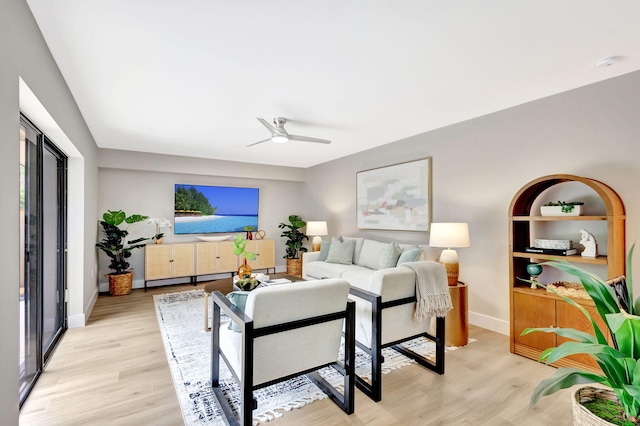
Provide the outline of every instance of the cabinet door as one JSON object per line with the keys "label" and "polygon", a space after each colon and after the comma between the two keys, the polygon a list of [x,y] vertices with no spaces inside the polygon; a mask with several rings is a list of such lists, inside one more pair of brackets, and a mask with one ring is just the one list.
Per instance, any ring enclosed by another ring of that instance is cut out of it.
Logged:
{"label": "cabinet door", "polygon": [[[556,301],[556,312],[557,326],[563,328],[572,328],[594,334],[593,328],[591,323],[583,314],[579,309],[563,301]],[[596,308],[591,306],[583,306],[596,321],[600,330],[604,332],[608,340],[610,340],[608,330],[604,322],[598,314]],[[596,367],[598,366],[597,362],[591,357],[587,355],[574,355],[567,358],[578,362]],[[557,336],[557,345],[571,340]]]}
{"label": "cabinet door", "polygon": [[171,245],[147,245],[145,248],[145,280],[151,280],[162,279],[171,277],[171,269],[172,249]]}
{"label": "cabinet door", "polygon": [[247,263],[254,269],[266,269],[275,267],[275,244],[274,240],[252,240],[247,243],[247,251],[256,253],[257,257],[256,260],[250,261]]}
{"label": "cabinet door", "polygon": [[217,244],[218,272],[230,272],[237,271],[239,265],[238,260],[238,256],[234,254],[232,242],[221,242]]}
{"label": "cabinet door", "polygon": [[196,274],[199,275],[212,274],[218,272],[217,251],[218,243],[196,243]]}
{"label": "cabinet door", "polygon": [[275,240],[258,240],[258,255],[259,253],[258,259],[259,269],[274,268],[275,266]]}
{"label": "cabinet door", "polygon": [[191,276],[195,275],[195,244],[191,243],[187,243],[183,244],[172,244],[172,276],[175,277]]}
{"label": "cabinet door", "polygon": [[523,330],[527,328],[542,327],[552,327],[556,325],[555,300],[517,292],[513,292],[513,310],[517,313],[514,317],[514,339],[516,343],[543,350],[556,345],[556,336],[552,333],[535,332],[524,336],[520,335]]}

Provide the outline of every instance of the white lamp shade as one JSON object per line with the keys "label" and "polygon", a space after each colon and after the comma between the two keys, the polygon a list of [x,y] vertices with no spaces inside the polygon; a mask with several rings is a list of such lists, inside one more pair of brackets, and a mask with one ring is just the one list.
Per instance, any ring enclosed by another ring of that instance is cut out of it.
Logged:
{"label": "white lamp shade", "polygon": [[328,235],[327,221],[308,221],[306,229],[306,235],[321,236]]}
{"label": "white lamp shade", "polygon": [[430,227],[430,235],[429,246],[434,247],[454,248],[459,247],[469,247],[470,243],[469,232],[467,223],[432,223]]}

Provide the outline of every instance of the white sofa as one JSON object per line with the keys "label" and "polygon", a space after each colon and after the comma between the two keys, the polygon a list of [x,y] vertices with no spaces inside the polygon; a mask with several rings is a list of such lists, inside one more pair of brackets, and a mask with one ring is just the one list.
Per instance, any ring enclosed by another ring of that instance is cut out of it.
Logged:
{"label": "white sofa", "polygon": [[[369,383],[361,377],[356,378],[358,387],[374,401],[381,400],[381,384],[382,348],[391,347],[414,359],[422,365],[440,374],[444,374],[444,318],[438,318],[434,321],[414,321],[416,294],[416,276],[413,270],[400,266],[404,262],[416,262],[425,261],[422,247],[398,244],[396,248],[391,248],[390,244],[368,239],[343,237],[343,241],[355,241],[350,243],[354,248],[351,262],[333,263],[331,257],[321,260],[332,252],[326,253],[326,243],[322,242],[324,251],[303,253],[302,277],[308,280],[328,278],[342,278],[351,284],[351,298],[356,301],[356,319],[355,330],[357,346],[369,353],[372,359],[372,377]],[[397,344],[419,336],[424,336],[436,342],[436,358],[435,362],[412,352],[408,352]],[[403,250],[392,267],[393,257],[389,258],[389,252],[398,253],[398,248]],[[443,273],[444,280],[446,285],[446,273]],[[333,238],[331,245],[337,243]],[[375,266],[387,266],[379,269]]]}
{"label": "white sofa", "polygon": [[308,280],[328,278],[342,278],[348,281],[351,285],[367,290],[373,277],[384,282],[387,277],[395,282],[403,275],[411,284],[415,283],[411,271],[405,268],[394,271],[398,264],[398,260],[404,255],[408,256],[412,252],[418,251],[418,255],[409,257],[404,261],[419,261],[425,258],[421,247],[416,245],[402,244],[396,244],[402,251],[391,267],[388,261],[385,268],[380,268],[381,260],[391,244],[363,238],[345,237],[340,237],[344,242],[353,241],[354,248],[350,263],[333,263],[326,260],[327,254],[324,250],[330,250],[330,243],[323,240],[321,252],[303,252],[303,264],[302,271],[304,279]]}

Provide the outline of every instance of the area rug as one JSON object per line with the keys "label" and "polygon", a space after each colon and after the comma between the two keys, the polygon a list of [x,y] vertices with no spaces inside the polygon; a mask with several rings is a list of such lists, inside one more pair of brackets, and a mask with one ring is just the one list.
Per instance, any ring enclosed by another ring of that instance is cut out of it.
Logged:
{"label": "area rug", "polygon": [[[221,409],[217,404],[211,388],[210,375],[210,346],[211,334],[203,330],[203,306],[204,292],[200,290],[187,291],[154,296],[157,317],[168,361],[183,415],[185,425],[225,425]],[[280,416],[285,412],[328,397],[304,375],[290,380],[258,390],[254,394],[258,401],[258,408],[253,411],[253,423],[257,424],[266,422]],[[221,362],[220,385],[234,410],[239,409],[239,388],[225,364]],[[415,362],[391,349],[384,349],[383,374]],[[434,356],[435,345],[426,339],[421,338],[404,343],[406,347],[427,356]],[[361,376],[369,375],[369,356],[358,349],[356,356],[356,369]],[[342,382],[342,376],[329,367],[320,371],[322,375],[338,387]],[[458,348],[448,346],[447,351]]]}

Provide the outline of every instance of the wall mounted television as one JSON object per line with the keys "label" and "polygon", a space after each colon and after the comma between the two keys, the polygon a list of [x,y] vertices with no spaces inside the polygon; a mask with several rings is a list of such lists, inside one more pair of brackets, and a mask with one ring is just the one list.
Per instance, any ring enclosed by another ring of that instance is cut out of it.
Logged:
{"label": "wall mounted television", "polygon": [[175,184],[174,195],[174,234],[202,234],[242,232],[246,226],[253,226],[257,231],[258,227],[259,195],[259,188],[253,188]]}

